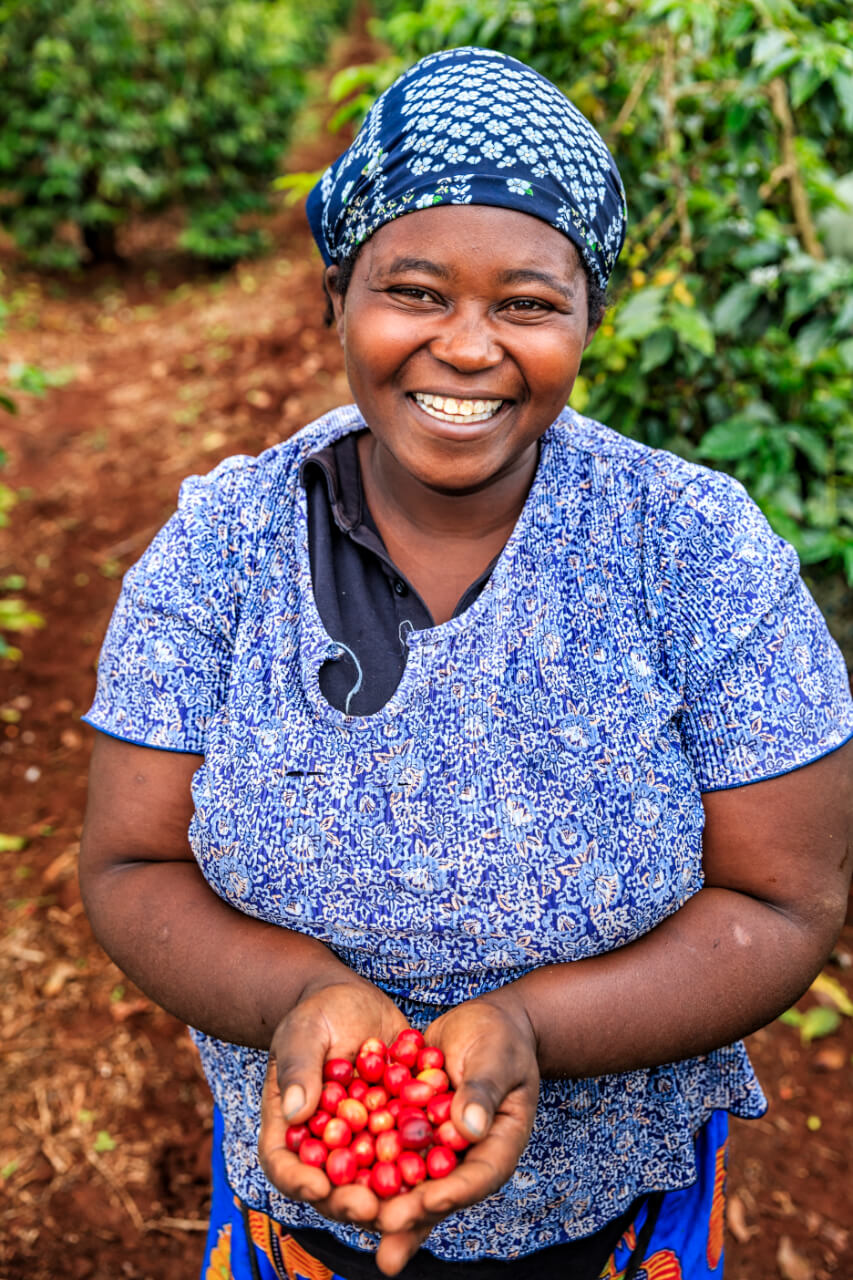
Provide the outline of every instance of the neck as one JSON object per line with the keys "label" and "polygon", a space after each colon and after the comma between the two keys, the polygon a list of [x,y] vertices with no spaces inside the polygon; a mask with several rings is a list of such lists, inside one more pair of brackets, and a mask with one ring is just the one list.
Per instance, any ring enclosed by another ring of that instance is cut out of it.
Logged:
{"label": "neck", "polygon": [[538,465],[538,443],[534,445],[507,471],[476,490],[453,492],[438,491],[425,485],[399,466],[393,455],[367,431],[359,439],[359,455],[365,499],[375,520],[381,525],[389,521],[399,530],[408,529],[417,538],[473,542],[512,530],[523,507]]}

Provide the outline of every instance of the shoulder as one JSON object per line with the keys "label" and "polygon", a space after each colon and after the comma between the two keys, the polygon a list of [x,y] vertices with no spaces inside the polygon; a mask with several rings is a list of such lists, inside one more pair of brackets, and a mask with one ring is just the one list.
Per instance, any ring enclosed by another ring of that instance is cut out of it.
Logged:
{"label": "shoulder", "polygon": [[629,521],[641,527],[645,554],[670,555],[702,545],[704,552],[727,557],[737,550],[747,558],[769,555],[797,564],[794,550],[772,530],[761,510],[734,477],[623,436],[607,426],[567,409],[551,430],[565,457],[580,460],[592,494],[606,509],[614,528]]}

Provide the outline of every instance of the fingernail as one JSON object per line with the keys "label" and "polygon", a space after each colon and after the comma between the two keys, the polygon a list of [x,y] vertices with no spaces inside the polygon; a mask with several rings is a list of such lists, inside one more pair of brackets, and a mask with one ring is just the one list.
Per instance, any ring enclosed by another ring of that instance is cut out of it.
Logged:
{"label": "fingernail", "polygon": [[465,1124],[470,1131],[479,1137],[485,1132],[488,1118],[484,1108],[480,1105],[475,1103],[467,1106],[464,1111],[463,1118]]}
{"label": "fingernail", "polygon": [[293,1084],[287,1088],[283,1098],[283,1109],[286,1120],[290,1121],[305,1105],[305,1094],[303,1088],[297,1084]]}

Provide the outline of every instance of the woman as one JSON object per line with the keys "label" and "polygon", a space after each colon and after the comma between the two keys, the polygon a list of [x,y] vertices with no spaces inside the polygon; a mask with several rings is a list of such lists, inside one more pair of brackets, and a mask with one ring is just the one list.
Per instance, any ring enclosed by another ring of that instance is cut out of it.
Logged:
{"label": "woman", "polygon": [[[720,1275],[727,1112],[757,1117],[766,1104],[739,1039],[792,1004],[824,962],[842,922],[850,868],[852,708],[841,658],[797,575],[796,560],[734,481],[629,441],[565,408],[624,235],[624,197],[616,168],[597,132],[549,83],[511,58],[465,48],[423,59],[385,94],[308,202],[356,405],[335,411],[258,459],[236,458],[184,486],[179,510],[128,577],[105,646],[91,722],[98,729],[81,872],[87,909],[101,942],[134,980],[193,1027],[216,1103],[214,1198],[206,1275],[368,1275],[373,1269],[415,1276],[690,1276]],[[364,1186],[336,1187],[285,1149],[283,1130],[315,1109],[325,1057],[352,1056],[367,1035],[388,1040],[410,1023],[443,1049],[457,1094],[452,1119],[475,1145],[453,1175],[381,1204]]]}

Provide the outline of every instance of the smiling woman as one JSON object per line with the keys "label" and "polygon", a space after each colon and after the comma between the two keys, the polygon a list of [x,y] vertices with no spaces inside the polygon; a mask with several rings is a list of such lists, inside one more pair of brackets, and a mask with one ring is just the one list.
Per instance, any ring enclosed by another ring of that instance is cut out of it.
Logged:
{"label": "smiling woman", "polygon": [[[216,1102],[213,1202],[205,1277],[367,1280],[379,1270],[427,1280],[627,1280],[639,1274],[709,1280],[721,1273],[727,1115],[760,1116],[766,1104],[740,1038],[791,1005],[821,966],[842,923],[850,871],[853,709],[841,658],[799,577],[797,560],[734,481],[632,441],[565,408],[624,235],[625,203],[615,164],[594,128],[537,73],[491,50],[460,49],[425,58],[389,89],[308,200],[355,404],[336,410],[256,459],[234,458],[184,485],[177,513],[128,576],[103,651],[91,722],[98,730],[80,872],[87,910],[104,947],[148,993],[191,1024]],[[286,1124],[307,1121],[318,1104],[326,1058],[352,1058],[369,1036],[389,1043],[409,1023],[445,1054],[455,1128],[474,1145],[453,1173],[382,1201],[365,1185],[337,1185],[288,1149]]]}

